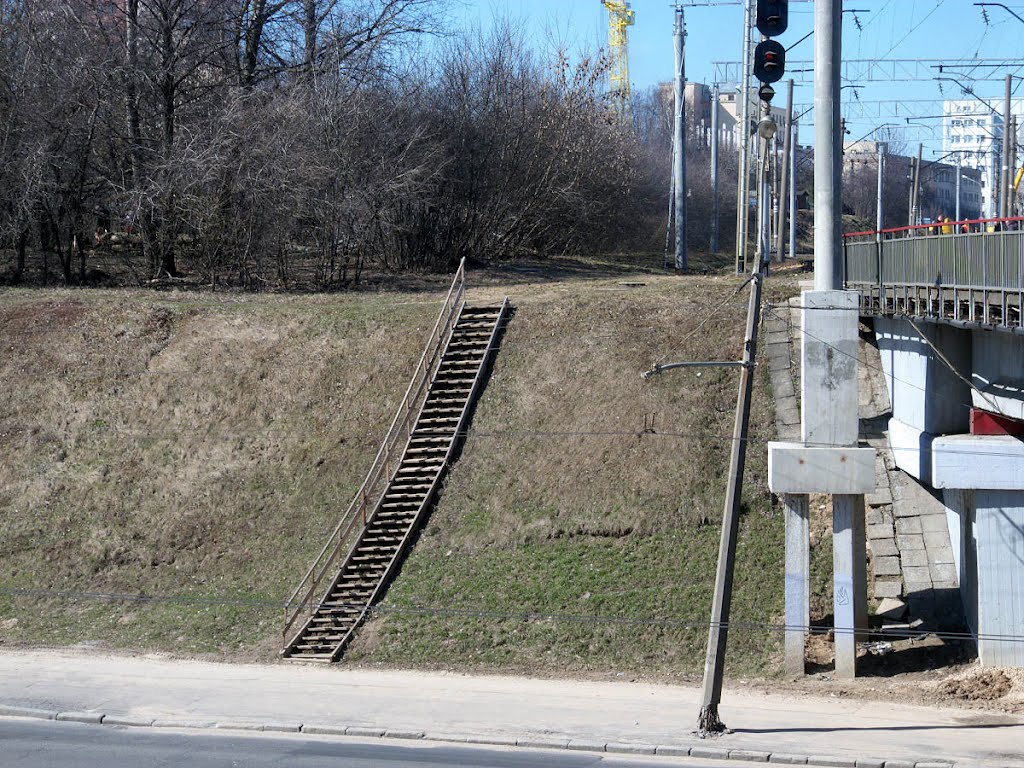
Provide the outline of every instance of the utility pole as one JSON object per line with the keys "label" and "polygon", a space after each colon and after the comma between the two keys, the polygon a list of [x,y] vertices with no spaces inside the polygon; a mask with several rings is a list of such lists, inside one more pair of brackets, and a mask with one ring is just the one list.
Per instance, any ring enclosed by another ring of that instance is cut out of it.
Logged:
{"label": "utility pole", "polygon": [[719,191],[719,160],[720,126],[719,109],[720,94],[719,85],[715,83],[712,90],[711,125],[711,172],[712,194],[712,214],[710,250],[716,254],[719,249],[720,204]]}
{"label": "utility pole", "polygon": [[738,177],[738,193],[736,247],[736,273],[746,272],[747,252],[747,230],[749,218],[749,150],[750,128],[749,102],[750,100],[749,85],[750,76],[752,4],[755,0],[744,0],[743,43],[743,62],[739,96],[742,102],[739,112],[740,116],[739,135],[740,143]]}
{"label": "utility pole", "polygon": [[816,291],[836,291],[842,288],[842,265],[839,256],[841,245],[841,161],[843,146],[842,124],[840,106],[841,44],[841,0],[815,0],[815,122],[816,126],[815,159],[815,182],[814,287]]}
{"label": "utility pole", "polygon": [[1016,191],[1015,187],[1016,179],[1017,151],[1017,116],[1011,114],[1011,129],[1009,138],[1010,148],[1010,158],[1007,189],[1007,216],[1011,217],[1015,216],[1015,205]]}
{"label": "utility pole", "polygon": [[885,215],[884,204],[884,181],[887,151],[888,147],[886,142],[877,142],[878,172],[876,206],[876,222],[877,238],[879,241],[883,238],[881,233],[884,228]]}
{"label": "utility pole", "polygon": [[779,213],[776,234],[775,262],[781,263],[784,259],[785,253],[785,241],[787,209],[789,185],[789,176],[795,174],[795,170],[792,166],[790,157],[792,144],[792,136],[794,80],[789,78],[787,88],[787,105],[785,126],[786,126],[782,152],[783,158],[781,165],[781,178],[779,186]]}
{"label": "utility pole", "polygon": [[810,524],[808,493],[831,494],[833,510],[833,570],[835,675],[839,678],[853,678],[856,673],[856,633],[867,626],[867,597],[863,494],[875,488],[875,450],[857,447],[859,428],[857,415],[858,293],[843,290],[841,207],[842,144],[840,98],[842,0],[815,0],[815,121],[816,125],[814,233],[815,288],[801,295],[801,442],[769,444],[769,488],[783,497],[786,519],[786,618],[785,655],[787,672],[803,674],[808,617]]}
{"label": "utility pole", "polygon": [[914,167],[912,189],[911,227],[917,226],[920,220],[921,208],[920,202],[921,180],[921,176],[923,156],[923,144],[919,143],[919,147]]}
{"label": "utility pole", "polygon": [[956,153],[954,162],[956,178],[955,189],[955,221],[961,221],[961,173],[962,175],[960,154]]}
{"label": "utility pole", "polygon": [[1003,131],[1002,164],[998,216],[1003,217],[1008,216],[1009,198],[1010,200],[1009,190],[1012,184],[1010,165],[1010,133],[1012,89],[1012,74],[1007,74],[1005,84],[1005,95],[1003,121]]}
{"label": "utility pole", "polygon": [[789,188],[789,207],[790,211],[789,222],[789,253],[794,259],[797,255],[796,238],[797,206],[796,194],[797,184],[796,164],[799,129],[798,123],[794,120],[789,127],[791,135],[790,146],[790,151],[788,163],[790,169]]}
{"label": "utility pole", "polygon": [[688,268],[687,238],[686,127],[685,92],[685,26],[684,11],[682,5],[677,5],[675,11],[675,52],[676,74],[675,82],[674,167],[674,195],[676,228],[675,249],[675,268],[680,271]]}
{"label": "utility pole", "polygon": [[[914,208],[915,204],[914,199],[916,169],[916,158],[912,156],[910,159],[909,178],[908,209],[908,216],[907,225],[912,227],[914,224]],[[910,235],[915,234],[912,229]]]}

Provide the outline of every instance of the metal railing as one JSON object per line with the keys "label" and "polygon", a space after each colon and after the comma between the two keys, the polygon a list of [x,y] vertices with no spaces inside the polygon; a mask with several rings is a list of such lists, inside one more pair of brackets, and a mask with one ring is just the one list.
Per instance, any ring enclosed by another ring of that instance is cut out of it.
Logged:
{"label": "metal railing", "polygon": [[314,600],[333,578],[336,564],[358,541],[359,535],[368,523],[401,462],[415,424],[456,324],[465,304],[465,263],[462,259],[436,323],[389,430],[361,487],[320,553],[285,605],[285,621],[282,633],[288,646],[290,631],[301,618],[307,618],[315,612]]}
{"label": "metal railing", "polygon": [[1021,311],[1024,299],[1024,217],[948,222],[888,230],[852,233],[844,236],[845,283],[847,287],[861,291],[861,310],[869,314],[901,314],[925,317],[961,324],[1021,329]]}

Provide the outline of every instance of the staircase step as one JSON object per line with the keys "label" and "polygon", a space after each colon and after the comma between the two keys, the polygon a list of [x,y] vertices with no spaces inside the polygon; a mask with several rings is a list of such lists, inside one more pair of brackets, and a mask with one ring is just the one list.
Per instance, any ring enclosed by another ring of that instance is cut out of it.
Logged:
{"label": "staircase step", "polygon": [[502,309],[497,307],[463,307],[429,387],[404,454],[357,542],[316,614],[305,626],[302,634],[288,651],[290,658],[308,661],[328,661],[338,655],[361,621],[417,522],[428,498],[445,468],[472,391],[484,366]]}

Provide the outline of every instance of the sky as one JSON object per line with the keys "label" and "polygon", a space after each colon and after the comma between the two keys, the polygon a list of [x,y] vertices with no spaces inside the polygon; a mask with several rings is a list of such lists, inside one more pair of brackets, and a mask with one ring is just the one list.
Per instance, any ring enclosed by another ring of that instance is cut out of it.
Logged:
{"label": "sky", "polygon": [[[974,0],[844,0],[843,59],[941,59],[953,65],[955,77],[993,105],[1001,106],[1008,69],[978,66],[977,58],[1021,61],[1021,65],[1009,71],[1024,75],[1024,23],[1002,8],[993,6],[984,9],[974,6]],[[953,82],[863,82],[852,82],[842,91],[850,142],[884,125],[899,130],[908,146],[924,143],[926,157],[941,155],[941,120],[930,116],[942,114],[942,98],[969,98]],[[457,25],[487,25],[498,14],[525,25],[530,38],[542,47],[554,39],[575,48],[593,48],[606,40],[607,16],[600,0],[455,0],[453,19]],[[739,0],[735,4],[685,8],[687,80],[713,83],[715,61],[737,61],[741,58],[743,10]],[[674,3],[670,0],[631,0],[637,22],[630,30],[630,68],[634,88],[644,88],[673,78],[673,49]],[[788,62],[814,59],[813,36],[791,47],[813,29],[813,2],[791,0],[789,29],[778,40],[789,49]],[[812,74],[805,83],[797,82],[795,102],[806,107],[813,103]],[[802,144],[812,141],[813,111],[802,120]],[[1008,0],[1005,4],[1024,18],[1024,4]],[[731,0],[684,0],[686,4],[727,3]],[[1024,79],[1015,80],[1016,95],[1024,98]],[[996,79],[992,82],[972,82],[985,76]],[[939,72],[926,64],[924,75]],[[777,87],[784,105],[784,89]]]}

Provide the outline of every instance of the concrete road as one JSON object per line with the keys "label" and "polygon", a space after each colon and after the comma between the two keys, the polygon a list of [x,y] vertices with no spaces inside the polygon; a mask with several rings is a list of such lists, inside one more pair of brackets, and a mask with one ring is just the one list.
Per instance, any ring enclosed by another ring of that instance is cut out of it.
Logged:
{"label": "concrete road", "polygon": [[166,768],[173,765],[194,768],[347,768],[417,768],[457,766],[463,768],[727,768],[738,764],[661,758],[635,759],[583,753],[552,752],[421,744],[413,745],[391,742],[330,741],[313,737],[208,734],[203,732],[177,732],[90,726],[75,723],[10,720],[0,720],[0,764],[5,768],[53,768],[60,765],[76,768]]}

